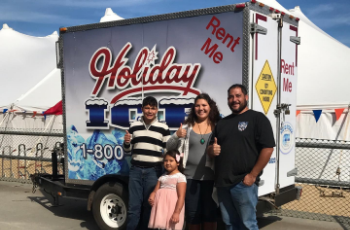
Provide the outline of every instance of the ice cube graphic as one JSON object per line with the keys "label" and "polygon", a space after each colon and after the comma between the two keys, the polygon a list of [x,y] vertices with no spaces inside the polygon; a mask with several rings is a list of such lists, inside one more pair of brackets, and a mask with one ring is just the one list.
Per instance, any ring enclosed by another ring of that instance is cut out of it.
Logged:
{"label": "ice cube graphic", "polygon": [[84,161],[82,149],[79,147],[85,142],[84,138],[79,135],[77,130],[73,124],[67,132],[67,144],[68,160],[68,164],[69,178],[73,179],[77,179],[78,175],[77,174],[83,169],[84,165],[83,163]]}

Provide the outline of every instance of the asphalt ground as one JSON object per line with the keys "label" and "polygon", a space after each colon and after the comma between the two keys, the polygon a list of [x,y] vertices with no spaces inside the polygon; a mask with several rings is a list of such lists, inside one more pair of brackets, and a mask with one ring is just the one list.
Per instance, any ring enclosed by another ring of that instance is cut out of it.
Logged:
{"label": "asphalt ground", "polygon": [[[52,199],[44,193],[38,190],[33,194],[31,185],[12,182],[8,182],[0,181],[0,230],[62,230],[76,230],[80,229],[97,230],[99,229],[94,221],[92,213],[86,210],[86,201],[82,200],[78,200],[64,199],[60,200],[60,206],[55,207],[51,204]],[[347,228],[337,223],[311,220],[287,217],[273,216],[266,216],[258,219],[260,229],[267,230],[343,230]]]}

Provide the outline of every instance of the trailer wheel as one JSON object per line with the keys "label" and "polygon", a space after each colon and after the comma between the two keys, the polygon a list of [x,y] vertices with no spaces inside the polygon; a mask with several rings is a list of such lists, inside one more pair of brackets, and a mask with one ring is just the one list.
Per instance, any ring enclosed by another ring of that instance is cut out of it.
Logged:
{"label": "trailer wheel", "polygon": [[100,229],[105,230],[116,230],[114,229],[122,230],[126,228],[127,208],[127,198],[126,191],[124,190],[122,185],[114,182],[109,182],[101,186],[97,191],[94,199],[92,205],[92,209],[94,218]]}

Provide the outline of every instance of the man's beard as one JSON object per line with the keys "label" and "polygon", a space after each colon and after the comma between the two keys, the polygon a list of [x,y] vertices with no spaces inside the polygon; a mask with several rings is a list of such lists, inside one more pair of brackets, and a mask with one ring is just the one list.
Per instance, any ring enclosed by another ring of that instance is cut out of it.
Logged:
{"label": "man's beard", "polygon": [[229,107],[230,107],[231,111],[235,114],[238,114],[244,110],[247,106],[247,102],[246,100],[242,103],[244,104],[239,104],[239,108],[237,109],[233,109],[231,105],[233,103],[231,103]]}

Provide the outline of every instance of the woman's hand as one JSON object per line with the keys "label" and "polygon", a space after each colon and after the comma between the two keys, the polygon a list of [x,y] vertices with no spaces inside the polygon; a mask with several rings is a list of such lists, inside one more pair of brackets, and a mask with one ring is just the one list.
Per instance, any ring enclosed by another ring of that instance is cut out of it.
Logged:
{"label": "woman's hand", "polygon": [[186,129],[184,129],[182,128],[182,124],[181,122],[180,128],[177,130],[176,135],[180,138],[185,138],[187,133]]}

